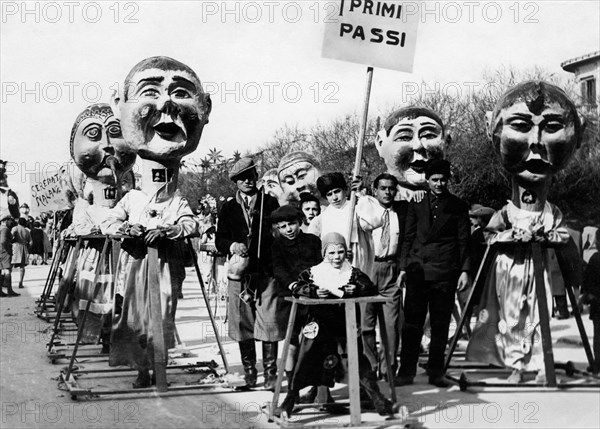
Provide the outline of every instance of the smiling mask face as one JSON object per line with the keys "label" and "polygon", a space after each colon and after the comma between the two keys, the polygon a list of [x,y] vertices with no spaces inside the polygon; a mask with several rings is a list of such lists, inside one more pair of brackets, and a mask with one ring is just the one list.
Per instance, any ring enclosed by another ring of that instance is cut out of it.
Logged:
{"label": "smiling mask face", "polygon": [[154,57],[145,60],[135,66],[126,79],[124,94],[114,100],[120,111],[123,134],[127,142],[136,148],[141,158],[158,161],[179,160],[197,148],[204,126],[207,122],[211,107],[210,97],[203,92],[199,79],[189,67],[175,60],[165,57]]}
{"label": "smiling mask face", "polygon": [[380,156],[383,158],[389,173],[397,177],[401,185],[406,185],[418,188],[426,188],[425,168],[429,160],[443,158],[446,145],[446,139],[442,122],[438,115],[428,109],[413,107],[408,107],[395,112],[387,119],[383,129],[378,136],[377,148]]}

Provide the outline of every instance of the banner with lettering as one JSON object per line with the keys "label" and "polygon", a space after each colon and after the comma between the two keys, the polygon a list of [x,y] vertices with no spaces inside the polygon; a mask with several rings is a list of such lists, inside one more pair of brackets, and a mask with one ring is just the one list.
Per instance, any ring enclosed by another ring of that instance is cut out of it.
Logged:
{"label": "banner with lettering", "polygon": [[419,14],[415,9],[415,2],[359,0],[340,0],[338,14],[326,22],[325,34],[322,52],[323,57],[364,64],[371,66],[407,72],[412,72],[416,41]]}

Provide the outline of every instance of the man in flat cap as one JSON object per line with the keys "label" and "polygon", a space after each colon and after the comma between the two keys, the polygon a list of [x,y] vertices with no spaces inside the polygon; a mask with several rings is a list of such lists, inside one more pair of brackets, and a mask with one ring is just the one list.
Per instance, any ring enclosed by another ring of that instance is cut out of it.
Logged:
{"label": "man in flat cap", "polygon": [[257,184],[258,174],[254,161],[250,158],[246,157],[239,160],[233,167],[229,175],[230,179],[235,182],[238,189],[234,198],[224,204],[219,215],[216,236],[216,247],[221,252],[229,255],[228,287],[229,299],[228,319],[229,336],[238,342],[245,375],[246,387],[251,388],[256,387],[257,379],[255,340],[262,341],[263,363],[265,380],[264,389],[272,390],[275,384],[277,371],[277,342],[285,338],[286,322],[282,323],[277,316],[280,304],[272,269],[271,247],[273,240],[270,224],[270,214],[280,206],[276,199],[269,195],[258,191]]}
{"label": "man in flat cap", "polygon": [[425,172],[429,188],[428,192],[420,202],[413,201],[409,203],[400,260],[400,281],[406,283],[405,313],[405,322],[402,333],[401,365],[398,372],[397,385],[412,384],[415,376],[419,354],[419,346],[423,333],[423,327],[428,309],[431,317],[431,339],[427,372],[429,377],[429,383],[438,387],[446,387],[450,384],[444,376],[444,354],[448,338],[449,326],[457,289],[463,289],[469,285],[469,251],[470,230],[467,204],[448,192],[447,187],[450,176],[450,162],[439,159],[429,162]]}

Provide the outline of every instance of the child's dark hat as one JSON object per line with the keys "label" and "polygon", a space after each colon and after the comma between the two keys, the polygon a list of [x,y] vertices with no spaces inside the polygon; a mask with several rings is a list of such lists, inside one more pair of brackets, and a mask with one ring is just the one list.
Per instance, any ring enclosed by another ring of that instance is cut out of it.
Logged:
{"label": "child's dark hat", "polygon": [[270,217],[273,224],[280,222],[287,221],[289,222],[294,221],[299,221],[303,216],[301,212],[296,208],[290,205],[287,205],[280,207],[272,212]]}

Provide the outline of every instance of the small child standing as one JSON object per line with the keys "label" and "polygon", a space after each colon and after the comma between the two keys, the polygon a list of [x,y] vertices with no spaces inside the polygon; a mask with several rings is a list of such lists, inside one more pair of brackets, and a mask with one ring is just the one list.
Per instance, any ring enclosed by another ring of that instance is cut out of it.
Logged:
{"label": "small child standing", "polygon": [[[284,411],[290,417],[300,389],[313,385],[322,385],[333,387],[336,379],[340,379],[339,375],[342,370],[341,358],[338,352],[338,345],[345,349],[346,337],[344,310],[342,305],[330,305],[326,306],[308,306],[307,324],[303,328],[298,359],[296,363],[286,397],[280,407],[275,410],[275,415],[282,415]],[[330,298],[347,298],[376,295],[378,290],[365,273],[351,266],[346,259],[347,245],[342,235],[334,231],[323,236],[322,245],[323,262],[303,271],[299,276],[292,291],[294,296],[325,299]],[[378,413],[383,416],[393,414],[392,403],[381,394],[376,381],[376,376],[362,350],[359,342],[359,364],[360,384],[372,400]]]}

